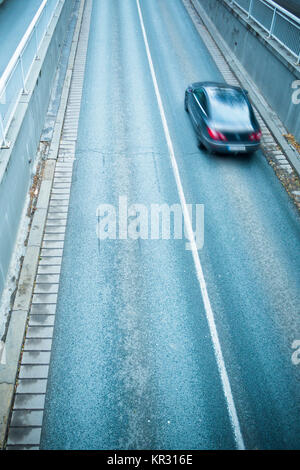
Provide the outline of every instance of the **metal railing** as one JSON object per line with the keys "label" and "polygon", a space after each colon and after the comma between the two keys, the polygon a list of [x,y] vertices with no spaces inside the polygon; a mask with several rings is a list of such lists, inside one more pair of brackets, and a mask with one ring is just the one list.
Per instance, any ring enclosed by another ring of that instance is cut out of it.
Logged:
{"label": "metal railing", "polygon": [[300,60],[300,19],[295,16],[271,0],[230,0],[230,4],[235,4],[242,10],[247,13],[248,17],[255,21],[258,24],[268,33],[268,37],[275,39],[293,55],[296,57],[296,64],[299,64]]}
{"label": "metal railing", "polygon": [[39,8],[8,64],[3,74],[0,78],[0,148],[9,148],[9,143],[6,138],[7,132],[19,101],[22,94],[27,94],[26,82],[34,61],[39,59],[38,52],[60,0],[43,0]]}

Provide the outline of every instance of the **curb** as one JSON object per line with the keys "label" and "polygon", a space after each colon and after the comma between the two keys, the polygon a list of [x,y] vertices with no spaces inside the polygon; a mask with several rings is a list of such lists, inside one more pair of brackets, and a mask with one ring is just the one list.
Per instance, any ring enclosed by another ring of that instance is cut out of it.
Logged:
{"label": "curb", "polygon": [[66,87],[63,94],[61,113],[57,120],[56,138],[52,144],[52,151],[58,148],[58,155],[52,153],[48,162],[55,166],[42,241],[41,248],[28,318],[28,325],[20,359],[13,402],[7,433],[6,450],[39,450],[41,445],[44,413],[46,402],[46,396],[48,377],[50,365],[60,278],[67,222],[76,145],[85,72],[92,8],[92,0],[77,0],[79,14],[76,32],[78,41],[73,41],[74,47],[69,55],[68,69],[71,73],[66,76]]}
{"label": "curb", "polygon": [[0,449],[4,449],[10,413],[14,395],[16,379],[19,367],[19,361],[22,347],[24,340],[29,311],[32,297],[35,279],[40,255],[41,245],[47,214],[59,145],[60,139],[69,92],[76,53],[79,36],[83,15],[85,0],[81,0],[77,22],[74,32],[70,54],[59,108],[54,128],[53,136],[49,151],[49,157],[45,164],[43,177],[37,201],[36,210],[33,218],[24,260],[22,266],[14,304],[12,309],[11,316],[4,348],[8,362],[0,368]]}

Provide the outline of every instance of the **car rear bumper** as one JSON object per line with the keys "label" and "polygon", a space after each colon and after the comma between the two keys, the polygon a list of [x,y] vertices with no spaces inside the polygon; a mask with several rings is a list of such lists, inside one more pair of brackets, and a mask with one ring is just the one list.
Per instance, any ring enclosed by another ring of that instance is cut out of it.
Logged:
{"label": "car rear bumper", "polygon": [[210,151],[228,154],[246,153],[250,153],[258,150],[260,146],[260,142],[223,142],[218,142],[205,138],[203,142],[206,148]]}

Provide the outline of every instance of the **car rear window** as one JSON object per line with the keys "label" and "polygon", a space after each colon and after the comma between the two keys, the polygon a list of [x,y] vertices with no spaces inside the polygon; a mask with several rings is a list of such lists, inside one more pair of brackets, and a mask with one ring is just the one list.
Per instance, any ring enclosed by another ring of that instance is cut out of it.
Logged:
{"label": "car rear window", "polygon": [[210,116],[215,121],[221,124],[232,124],[249,125],[251,122],[251,118],[248,104],[243,93],[239,90],[223,88],[209,88],[207,92],[209,99]]}

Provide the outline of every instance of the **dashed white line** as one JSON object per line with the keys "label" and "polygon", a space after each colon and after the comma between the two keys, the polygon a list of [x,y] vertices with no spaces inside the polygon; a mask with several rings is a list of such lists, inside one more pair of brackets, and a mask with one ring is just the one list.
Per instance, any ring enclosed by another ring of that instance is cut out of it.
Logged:
{"label": "dashed white line", "polygon": [[227,403],[229,415],[236,442],[237,448],[241,450],[245,449],[244,442],[230,384],[218,335],[214,317],[201,264],[195,240],[194,235],[181,180],[173,146],[161,97],[156,76],[144,23],[143,17],[140,5],[140,0],[136,0],[137,8],[149,65],[164,131],[176,183],[183,212],[186,229],[191,246],[191,249],[204,306],[209,327],[213,345],[217,363],[225,398]]}

